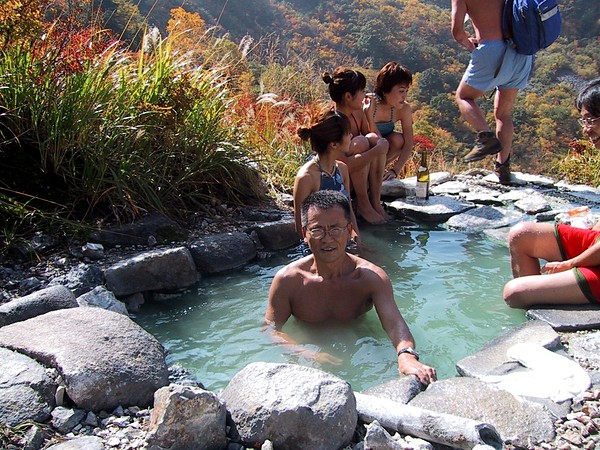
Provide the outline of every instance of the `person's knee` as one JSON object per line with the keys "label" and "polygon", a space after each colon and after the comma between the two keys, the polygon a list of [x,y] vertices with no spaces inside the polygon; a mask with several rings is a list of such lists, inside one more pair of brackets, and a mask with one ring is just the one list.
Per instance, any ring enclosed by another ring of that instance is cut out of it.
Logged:
{"label": "person's knee", "polygon": [[528,241],[530,234],[534,231],[535,223],[531,222],[521,222],[511,228],[508,235],[508,243],[510,249],[518,248],[521,244]]}
{"label": "person's knee", "polygon": [[351,146],[353,147],[354,153],[353,151],[354,154],[358,153],[362,153],[370,148],[369,140],[364,136],[360,135],[353,138],[351,142]]}
{"label": "person's knee", "polygon": [[524,308],[528,306],[527,297],[522,280],[518,278],[511,280],[505,284],[503,292],[503,297],[505,302],[509,307],[514,308]]}

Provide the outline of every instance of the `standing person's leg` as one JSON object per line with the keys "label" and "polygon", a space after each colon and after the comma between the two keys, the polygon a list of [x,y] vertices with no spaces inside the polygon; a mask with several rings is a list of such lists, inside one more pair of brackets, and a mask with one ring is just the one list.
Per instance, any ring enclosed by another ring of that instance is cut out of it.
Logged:
{"label": "standing person's leg", "polygon": [[463,158],[466,163],[480,160],[489,155],[497,154],[502,149],[500,141],[496,138],[495,134],[491,132],[482,110],[480,109],[475,100],[485,93],[485,91],[481,91],[469,85],[463,79],[460,83],[456,93],[456,99],[462,118],[470,124],[477,132],[477,138],[473,149]]}
{"label": "standing person's leg", "polygon": [[476,132],[491,131],[485,119],[485,117],[482,111],[477,104],[475,100],[485,93],[470,86],[465,81],[461,81],[457,89],[455,96],[462,118],[474,128]]}
{"label": "standing person's leg", "polygon": [[510,183],[511,179],[510,164],[510,158],[514,133],[514,128],[512,116],[514,103],[519,90],[511,87],[504,89],[500,89],[496,92],[494,104],[494,112],[496,123],[496,135],[502,146],[502,150],[498,153],[495,166],[495,170],[496,174],[499,178],[500,183]]}

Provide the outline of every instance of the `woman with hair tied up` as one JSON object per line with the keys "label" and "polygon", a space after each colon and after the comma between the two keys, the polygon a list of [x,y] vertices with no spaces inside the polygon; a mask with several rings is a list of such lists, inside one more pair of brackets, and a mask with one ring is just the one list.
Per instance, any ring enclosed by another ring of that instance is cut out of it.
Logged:
{"label": "woman with hair tied up", "polygon": [[[303,202],[311,193],[321,190],[330,190],[341,191],[350,203],[350,179],[348,169],[345,163],[339,160],[349,151],[351,138],[349,121],[346,116],[329,108],[325,108],[312,120],[309,126],[298,128],[298,136],[304,141],[309,141],[315,155],[300,168],[295,178],[293,191],[294,213],[296,231],[303,237],[301,218],[301,207]],[[359,244],[360,240],[355,216],[352,211],[352,237]]]}
{"label": "woman with hair tied up", "polygon": [[350,122],[350,130],[352,137],[348,153],[342,156],[342,160],[348,167],[356,199],[356,206],[357,214],[369,223],[376,224],[388,221],[391,217],[385,212],[380,199],[383,177],[388,149],[388,141],[373,133],[369,132],[369,124],[363,109],[363,101],[365,97],[366,78],[360,71],[338,67],[331,76],[327,71],[323,74],[322,79],[328,86],[329,94],[334,103],[335,110],[346,115]]}

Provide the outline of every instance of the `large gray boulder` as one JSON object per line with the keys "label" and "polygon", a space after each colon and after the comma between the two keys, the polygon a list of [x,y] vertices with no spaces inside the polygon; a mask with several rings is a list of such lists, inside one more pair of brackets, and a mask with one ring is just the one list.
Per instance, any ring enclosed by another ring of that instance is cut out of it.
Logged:
{"label": "large gray boulder", "polygon": [[118,297],[131,295],[137,293],[149,291],[176,291],[194,285],[200,278],[189,250],[183,247],[146,252],[120,262],[106,269],[105,276],[107,287]]}
{"label": "large gray boulder", "polygon": [[26,296],[18,298],[7,303],[0,305],[0,327],[21,321],[56,310],[68,308],[75,308],[78,306],[75,295],[63,285],[57,285],[40,290]]}
{"label": "large gray boulder", "polygon": [[158,389],[154,396],[154,405],[147,440],[149,450],[175,449],[218,450],[225,448],[227,444],[226,427],[226,411],[224,403],[213,393],[200,388],[173,384]]}
{"label": "large gray boulder", "polygon": [[14,426],[26,420],[33,420],[39,422],[44,422],[49,418],[55,403],[54,401],[57,385],[47,374],[44,367],[34,360],[22,354],[0,347],[0,361],[2,361],[2,369],[0,373],[0,422],[10,426]]}
{"label": "large gray boulder", "polygon": [[21,322],[0,328],[0,345],[30,356],[47,366],[56,368],[64,380],[67,394],[79,408],[96,411],[104,409],[109,410],[121,405],[147,406],[152,403],[154,391],[168,384],[168,371],[165,361],[164,349],[156,339],[124,315],[98,308],[75,308],[55,311]]}
{"label": "large gray boulder", "polygon": [[254,242],[248,234],[241,232],[233,232],[204,237],[195,241],[190,245],[189,249],[198,271],[205,273],[216,273],[234,269],[241,267],[256,257],[257,253]]}
{"label": "large gray boulder", "polygon": [[316,369],[290,364],[266,363],[251,363],[234,376],[221,395],[226,404],[241,442],[248,446],[260,445],[267,440],[273,442],[273,448],[327,450],[342,448],[351,441],[357,422],[356,402],[350,385],[337,377]]}
{"label": "large gray boulder", "polygon": [[468,377],[458,377],[432,383],[427,390],[417,395],[408,405],[463,417],[493,425],[500,435],[503,441],[520,447],[527,448],[540,442],[553,439],[555,435],[554,428],[554,418],[550,412],[540,404],[517,398],[508,392],[494,387],[482,381]]}

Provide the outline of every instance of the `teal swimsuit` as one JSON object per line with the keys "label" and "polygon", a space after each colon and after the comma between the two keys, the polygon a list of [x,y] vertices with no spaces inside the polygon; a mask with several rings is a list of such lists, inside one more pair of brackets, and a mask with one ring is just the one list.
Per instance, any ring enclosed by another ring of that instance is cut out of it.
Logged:
{"label": "teal swimsuit", "polygon": [[[375,124],[381,136],[385,138],[394,131],[395,126],[394,115],[394,107],[391,107],[390,114],[390,121],[384,122],[376,122]],[[373,118],[376,116],[378,104],[379,104],[379,99],[375,99],[375,105],[373,113]]]}

